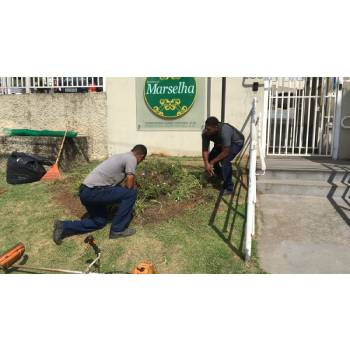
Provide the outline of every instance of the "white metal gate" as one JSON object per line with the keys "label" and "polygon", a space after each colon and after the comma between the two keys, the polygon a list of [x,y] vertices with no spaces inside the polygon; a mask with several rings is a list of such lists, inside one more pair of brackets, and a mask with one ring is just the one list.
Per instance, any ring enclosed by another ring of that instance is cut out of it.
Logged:
{"label": "white metal gate", "polygon": [[336,113],[336,98],[338,89],[339,79],[328,77],[304,77],[300,78],[270,78],[265,81],[265,101],[268,103],[265,109],[266,127],[266,155],[323,156],[332,156],[332,148],[334,124]]}

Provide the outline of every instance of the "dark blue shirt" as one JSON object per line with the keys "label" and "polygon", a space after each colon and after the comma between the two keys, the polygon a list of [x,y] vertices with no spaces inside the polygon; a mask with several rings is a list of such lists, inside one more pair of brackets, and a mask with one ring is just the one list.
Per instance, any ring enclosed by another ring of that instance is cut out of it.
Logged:
{"label": "dark blue shirt", "polygon": [[244,135],[237,129],[231,125],[227,123],[219,123],[218,130],[216,134],[210,136],[205,134],[205,132],[202,133],[202,151],[208,151],[210,142],[211,140],[214,144],[214,147],[230,147],[232,144],[243,145],[244,141]]}

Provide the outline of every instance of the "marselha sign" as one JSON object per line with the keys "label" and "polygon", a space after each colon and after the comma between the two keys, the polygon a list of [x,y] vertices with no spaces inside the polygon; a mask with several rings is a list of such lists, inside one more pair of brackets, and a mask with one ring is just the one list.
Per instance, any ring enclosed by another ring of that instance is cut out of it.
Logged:
{"label": "marselha sign", "polygon": [[189,111],[193,104],[196,96],[196,80],[192,77],[147,77],[145,82],[144,91],[144,97],[146,104],[153,114],[161,118],[167,120],[173,120],[182,117]]}

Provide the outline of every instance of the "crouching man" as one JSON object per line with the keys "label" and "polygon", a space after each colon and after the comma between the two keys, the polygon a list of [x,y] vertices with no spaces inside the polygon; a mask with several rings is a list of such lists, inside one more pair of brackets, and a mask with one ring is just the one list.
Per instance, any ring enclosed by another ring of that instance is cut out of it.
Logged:
{"label": "crouching man", "polygon": [[[244,135],[237,129],[233,126],[227,123],[221,123],[216,117],[210,116],[205,123],[205,128],[202,134],[202,155],[205,169],[210,176],[216,174],[219,179],[223,181],[223,195],[231,195],[233,192],[232,169],[231,161],[239,154],[243,147],[244,143]],[[214,146],[209,154],[209,149],[210,141],[214,142]]]}
{"label": "crouching man", "polygon": [[[135,188],[135,173],[137,165],[144,160],[147,154],[147,148],[143,145],[136,145],[130,152],[114,155],[104,161],[93,170],[85,179],[80,187],[79,195],[81,202],[85,207],[90,217],[77,221],[62,221],[56,220],[54,224],[53,236],[53,240],[57,245],[61,244],[63,238],[77,234],[86,233],[94,231],[103,228],[107,223],[108,212],[107,207],[112,204],[119,204],[118,209],[112,221],[109,238],[112,239],[129,236],[135,234],[136,230],[128,227],[132,217],[132,212],[137,196],[137,192]],[[119,185],[126,179],[126,188]]]}

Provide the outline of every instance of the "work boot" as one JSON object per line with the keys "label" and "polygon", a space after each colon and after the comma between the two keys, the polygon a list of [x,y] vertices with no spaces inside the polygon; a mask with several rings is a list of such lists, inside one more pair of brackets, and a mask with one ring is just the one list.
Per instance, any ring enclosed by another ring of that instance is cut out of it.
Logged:
{"label": "work boot", "polygon": [[60,245],[62,243],[63,235],[63,222],[58,220],[55,220],[54,223],[53,237],[53,241],[54,241],[56,245]]}
{"label": "work boot", "polygon": [[130,236],[136,233],[136,230],[132,228],[126,228],[125,230],[120,232],[116,232],[110,231],[110,233],[109,238],[112,239],[117,239],[117,238]]}

